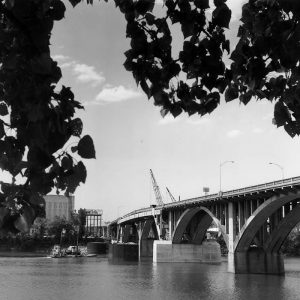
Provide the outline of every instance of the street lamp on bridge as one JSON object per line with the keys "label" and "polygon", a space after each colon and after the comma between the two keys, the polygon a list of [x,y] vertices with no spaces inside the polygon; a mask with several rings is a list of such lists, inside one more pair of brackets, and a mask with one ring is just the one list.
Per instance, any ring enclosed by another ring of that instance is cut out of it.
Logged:
{"label": "street lamp on bridge", "polygon": [[227,163],[234,163],[234,161],[223,161],[225,162],[220,163],[219,168],[219,190],[221,193],[222,189],[222,185],[221,187],[222,179],[222,167]]}
{"label": "street lamp on bridge", "polygon": [[282,179],[284,179],[284,168],[280,165],[276,163],[270,162],[269,163],[270,165],[274,165],[280,168],[281,170],[282,175]]}

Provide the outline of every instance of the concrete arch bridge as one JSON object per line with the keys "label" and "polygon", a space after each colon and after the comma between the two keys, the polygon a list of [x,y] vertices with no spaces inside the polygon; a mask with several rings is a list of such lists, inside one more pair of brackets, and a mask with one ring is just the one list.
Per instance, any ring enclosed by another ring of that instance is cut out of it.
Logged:
{"label": "concrete arch bridge", "polygon": [[198,261],[204,258],[198,255],[205,240],[207,231],[213,222],[217,226],[225,241],[228,251],[228,271],[236,273],[250,273],[283,274],[284,270],[283,259],[279,249],[290,232],[300,221],[300,176],[219,193],[183,200],[162,205],[139,209],[123,216],[110,224],[112,235],[120,243],[136,242],[139,246],[139,256],[153,256],[153,261]]}

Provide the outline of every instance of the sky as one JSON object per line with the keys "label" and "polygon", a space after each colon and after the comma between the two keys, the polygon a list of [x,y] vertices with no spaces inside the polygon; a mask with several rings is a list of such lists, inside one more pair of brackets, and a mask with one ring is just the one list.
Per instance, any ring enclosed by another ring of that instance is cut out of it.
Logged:
{"label": "sky", "polygon": [[[124,52],[129,49],[129,41],[125,36],[126,23],[122,14],[115,7],[112,0],[108,3],[95,1],[93,6],[82,3],[73,8],[65,1],[67,8],[65,19],[56,23],[51,40],[51,53],[62,69],[63,77],[60,83],[71,87],[76,99],[83,103],[85,110],[78,113],[84,124],[84,134],[92,135],[96,151],[96,160],[84,160],[88,174],[86,184],[79,187],[75,193],[75,208],[102,209],[104,221],[111,221],[133,210],[148,206],[156,202],[152,187],[149,170],[152,169],[165,203],[171,201],[166,192],[167,186],[176,199],[185,199],[204,195],[202,187],[209,187],[211,194],[220,190],[220,164],[227,161],[234,161],[234,163],[226,163],[221,167],[222,191],[229,190],[258,184],[290,177],[299,176],[300,154],[300,144],[298,136],[292,139],[282,128],[277,128],[272,124],[273,112],[272,102],[252,100],[246,107],[237,100],[226,104],[222,96],[222,104],[210,115],[204,117],[183,115],[175,119],[170,116],[162,118],[159,111],[136,84],[131,73],[126,71],[123,65],[125,59]],[[228,5],[233,11],[231,30],[228,34],[232,37],[236,31],[242,3],[240,0],[227,0]],[[283,169],[283,175],[281,168],[269,162],[280,165]]]}

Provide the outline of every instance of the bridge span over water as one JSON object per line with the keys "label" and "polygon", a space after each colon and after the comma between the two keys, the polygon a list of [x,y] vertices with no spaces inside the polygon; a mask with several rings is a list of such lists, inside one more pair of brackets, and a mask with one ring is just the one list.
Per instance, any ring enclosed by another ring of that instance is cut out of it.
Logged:
{"label": "bridge span over water", "polygon": [[197,261],[197,250],[205,240],[207,232],[213,222],[225,240],[228,251],[228,271],[238,273],[251,273],[284,274],[283,258],[280,253],[280,249],[284,241],[290,232],[300,221],[300,176],[286,179],[214,194],[202,196],[161,205],[144,208],[133,211],[112,222],[110,226],[115,239],[122,243],[135,242],[139,244],[139,256],[153,256],[153,260],[160,261],[160,257],[166,255],[171,262],[173,256],[181,256],[185,257],[184,261]]}

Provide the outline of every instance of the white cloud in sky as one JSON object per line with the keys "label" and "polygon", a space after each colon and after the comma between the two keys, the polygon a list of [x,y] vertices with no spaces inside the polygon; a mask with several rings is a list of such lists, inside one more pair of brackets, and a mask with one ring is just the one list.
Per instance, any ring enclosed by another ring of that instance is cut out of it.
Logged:
{"label": "white cloud in sky", "polygon": [[253,128],[252,132],[256,134],[259,134],[263,132],[263,129],[262,129],[258,127],[254,128]]}
{"label": "white cloud in sky", "polygon": [[96,71],[94,66],[78,63],[74,63],[72,67],[72,70],[76,77],[78,81],[85,83],[92,83],[92,85],[97,85],[102,84],[105,80],[105,78],[102,73]]}
{"label": "white cloud in sky", "polygon": [[63,63],[59,65],[61,69],[62,68],[68,68],[72,66],[74,62],[67,62]]}
{"label": "white cloud in sky", "polygon": [[105,82],[105,78],[101,72],[98,72],[94,66],[89,65],[82,63],[80,63],[74,60],[70,60],[70,57],[65,55],[59,54],[57,54],[52,56],[53,59],[59,62],[60,67],[65,69],[69,68],[75,76],[75,77],[79,82],[92,84],[92,86],[96,86],[104,83]]}
{"label": "white cloud in sky", "polygon": [[141,96],[141,94],[139,91],[129,88],[127,88],[121,85],[119,86],[115,86],[115,87],[107,85],[107,86],[103,88],[101,92],[97,95],[95,100],[92,104],[104,104],[120,102],[124,101]]}
{"label": "white cloud in sky", "polygon": [[53,60],[58,61],[64,61],[69,59],[69,57],[61,54],[55,54],[57,55],[53,55],[52,58]]}
{"label": "white cloud in sky", "polygon": [[241,131],[237,129],[233,129],[233,130],[227,132],[226,135],[227,137],[231,138],[235,138],[241,135],[242,133]]}

